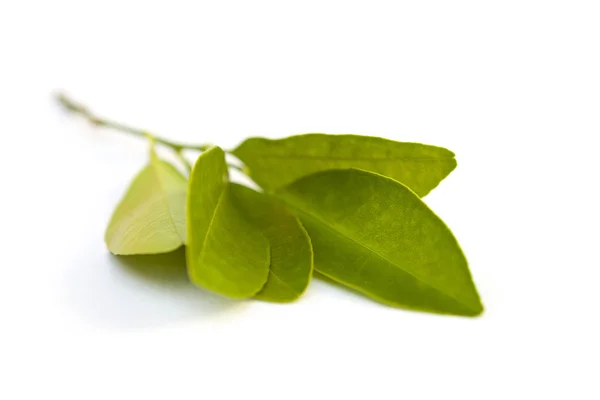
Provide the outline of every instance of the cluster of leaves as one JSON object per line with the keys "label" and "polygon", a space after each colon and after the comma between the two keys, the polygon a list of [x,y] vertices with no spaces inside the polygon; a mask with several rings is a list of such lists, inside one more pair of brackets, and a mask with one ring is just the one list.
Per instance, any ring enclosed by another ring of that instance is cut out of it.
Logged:
{"label": "cluster of leaves", "polygon": [[470,316],[481,314],[483,308],[463,254],[454,236],[444,223],[421,199],[456,167],[455,154],[443,148],[415,143],[404,143],[373,137],[350,135],[305,134],[277,140],[250,137],[231,153],[244,163],[243,171],[262,188],[261,192],[230,182],[225,152],[216,146],[206,149],[195,162],[188,178],[172,165],[157,156],[153,144],[149,163],[134,180],[115,212],[106,231],[106,243],[112,254],[123,255],[167,253],[185,245],[189,278],[198,286],[231,298],[254,298],[276,302],[289,302],[298,299],[308,286],[314,269],[325,276],[389,305],[431,312]]}

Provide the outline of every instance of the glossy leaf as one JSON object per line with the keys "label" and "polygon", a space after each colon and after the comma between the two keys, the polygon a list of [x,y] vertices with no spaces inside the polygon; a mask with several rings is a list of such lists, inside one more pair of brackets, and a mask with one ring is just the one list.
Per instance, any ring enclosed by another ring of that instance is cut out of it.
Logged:
{"label": "glossy leaf", "polygon": [[334,169],[357,168],[375,172],[392,178],[403,183],[420,196],[424,196],[439,184],[456,166],[456,161],[452,152],[444,148],[416,143],[398,142],[376,137],[349,135],[305,134],[277,140],[261,138],[249,138],[232,152],[246,165],[246,171],[258,185],[269,191],[285,186],[304,176],[324,170]]}
{"label": "glossy leaf", "polygon": [[263,300],[277,302],[289,302],[298,299],[308,286],[312,274],[313,258],[312,249],[308,235],[298,219],[286,209],[280,200],[266,194],[260,193],[246,187],[236,184],[232,184],[231,189],[237,205],[247,218],[260,229],[264,236],[269,240],[271,254],[269,276],[267,281],[262,289],[255,297]]}
{"label": "glossy leaf", "polygon": [[114,254],[122,255],[166,253],[174,250],[186,243],[185,210],[185,205],[187,190],[187,179],[174,167],[165,161],[160,160],[152,150],[150,163],[136,177],[113,214],[105,235],[105,241],[109,250]]}
{"label": "glossy leaf", "polygon": [[483,308],[470,274],[466,260],[456,240],[449,229],[420,199],[416,194],[399,182],[377,174],[360,170],[351,169],[325,171],[304,178],[278,191],[277,195],[287,202],[299,215],[311,238],[315,256],[315,269],[335,280],[391,305],[434,312],[473,316],[481,313]]}
{"label": "glossy leaf", "polygon": [[187,251],[188,273],[194,283],[209,290],[233,298],[246,298],[251,297],[261,290],[267,280],[269,269],[269,243],[258,228],[246,221],[232,201],[231,193],[223,150],[218,147],[212,147],[199,156],[191,173],[187,203],[188,246]]}

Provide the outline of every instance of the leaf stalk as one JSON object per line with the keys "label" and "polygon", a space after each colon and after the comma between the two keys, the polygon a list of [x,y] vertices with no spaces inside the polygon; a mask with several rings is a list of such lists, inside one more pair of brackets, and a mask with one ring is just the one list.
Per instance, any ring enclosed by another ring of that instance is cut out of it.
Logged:
{"label": "leaf stalk", "polygon": [[204,151],[211,147],[209,144],[193,145],[174,142],[154,135],[151,135],[145,130],[136,128],[114,121],[100,117],[93,113],[86,107],[81,104],[74,101],[63,93],[59,93],[55,96],[57,100],[65,110],[84,118],[90,123],[95,126],[108,128],[135,136],[146,138],[150,135],[156,142],[168,147],[174,151],[180,159],[183,158],[182,150],[186,149]]}

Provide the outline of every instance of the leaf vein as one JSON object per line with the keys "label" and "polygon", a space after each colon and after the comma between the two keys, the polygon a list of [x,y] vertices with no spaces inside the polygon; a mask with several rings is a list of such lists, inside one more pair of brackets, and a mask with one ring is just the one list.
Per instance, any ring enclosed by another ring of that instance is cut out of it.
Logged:
{"label": "leaf vein", "polygon": [[[321,217],[303,209],[299,205],[292,202],[287,197],[288,203],[305,215],[319,222],[323,226],[333,232],[345,238],[363,248],[367,250],[386,262],[398,268],[407,274],[411,276],[425,285],[446,296],[468,308],[471,309],[471,306],[458,299],[452,295],[425,281],[421,278],[413,273],[399,266],[395,263],[373,249],[361,243],[346,233],[337,228]],[[360,272],[367,265],[365,264],[356,272]]]}
{"label": "leaf vein", "polygon": [[303,293],[299,291],[298,291],[292,287],[284,281],[276,274],[270,269],[270,274],[285,286],[291,291],[295,294],[297,294],[301,295]]}
{"label": "leaf vein", "polygon": [[210,221],[201,247],[200,248],[199,254],[202,254],[204,250],[208,237],[212,229],[215,218],[216,220],[216,215],[221,204],[224,196],[225,190],[222,190],[221,192]]}
{"label": "leaf vein", "polygon": [[162,199],[165,207],[168,211],[168,218],[171,223],[175,232],[180,239],[185,243],[186,239],[181,236],[176,224],[173,218],[172,211],[168,200],[168,196],[165,189],[164,182],[158,169],[157,165],[160,161],[156,159],[156,155],[152,153],[152,159],[151,161],[152,169],[157,179]]}

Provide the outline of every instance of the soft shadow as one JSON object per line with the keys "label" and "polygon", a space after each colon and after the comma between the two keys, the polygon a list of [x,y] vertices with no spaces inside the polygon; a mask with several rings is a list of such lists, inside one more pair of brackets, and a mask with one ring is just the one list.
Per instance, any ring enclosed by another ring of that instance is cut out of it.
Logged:
{"label": "soft shadow", "polygon": [[108,254],[112,262],[123,268],[129,273],[147,281],[150,284],[169,289],[180,288],[185,288],[190,286],[186,268],[185,248],[181,248],[170,253],[151,255],[116,256]]}
{"label": "soft shadow", "polygon": [[[184,248],[171,253],[158,255],[130,256],[115,256],[108,253],[88,258],[87,262],[77,262],[78,267],[66,275],[68,301],[89,325],[113,329],[138,329],[156,326],[162,326],[185,320],[201,320],[228,317],[233,312],[245,308],[244,302],[230,300],[205,291],[197,287],[190,282],[187,275]],[[89,259],[98,261],[90,263]]]}
{"label": "soft shadow", "polygon": [[329,285],[346,293],[351,296],[357,298],[360,302],[365,300],[370,301],[375,301],[357,290],[350,287],[344,285],[321,273],[314,269],[313,274],[313,279],[317,279]]}

